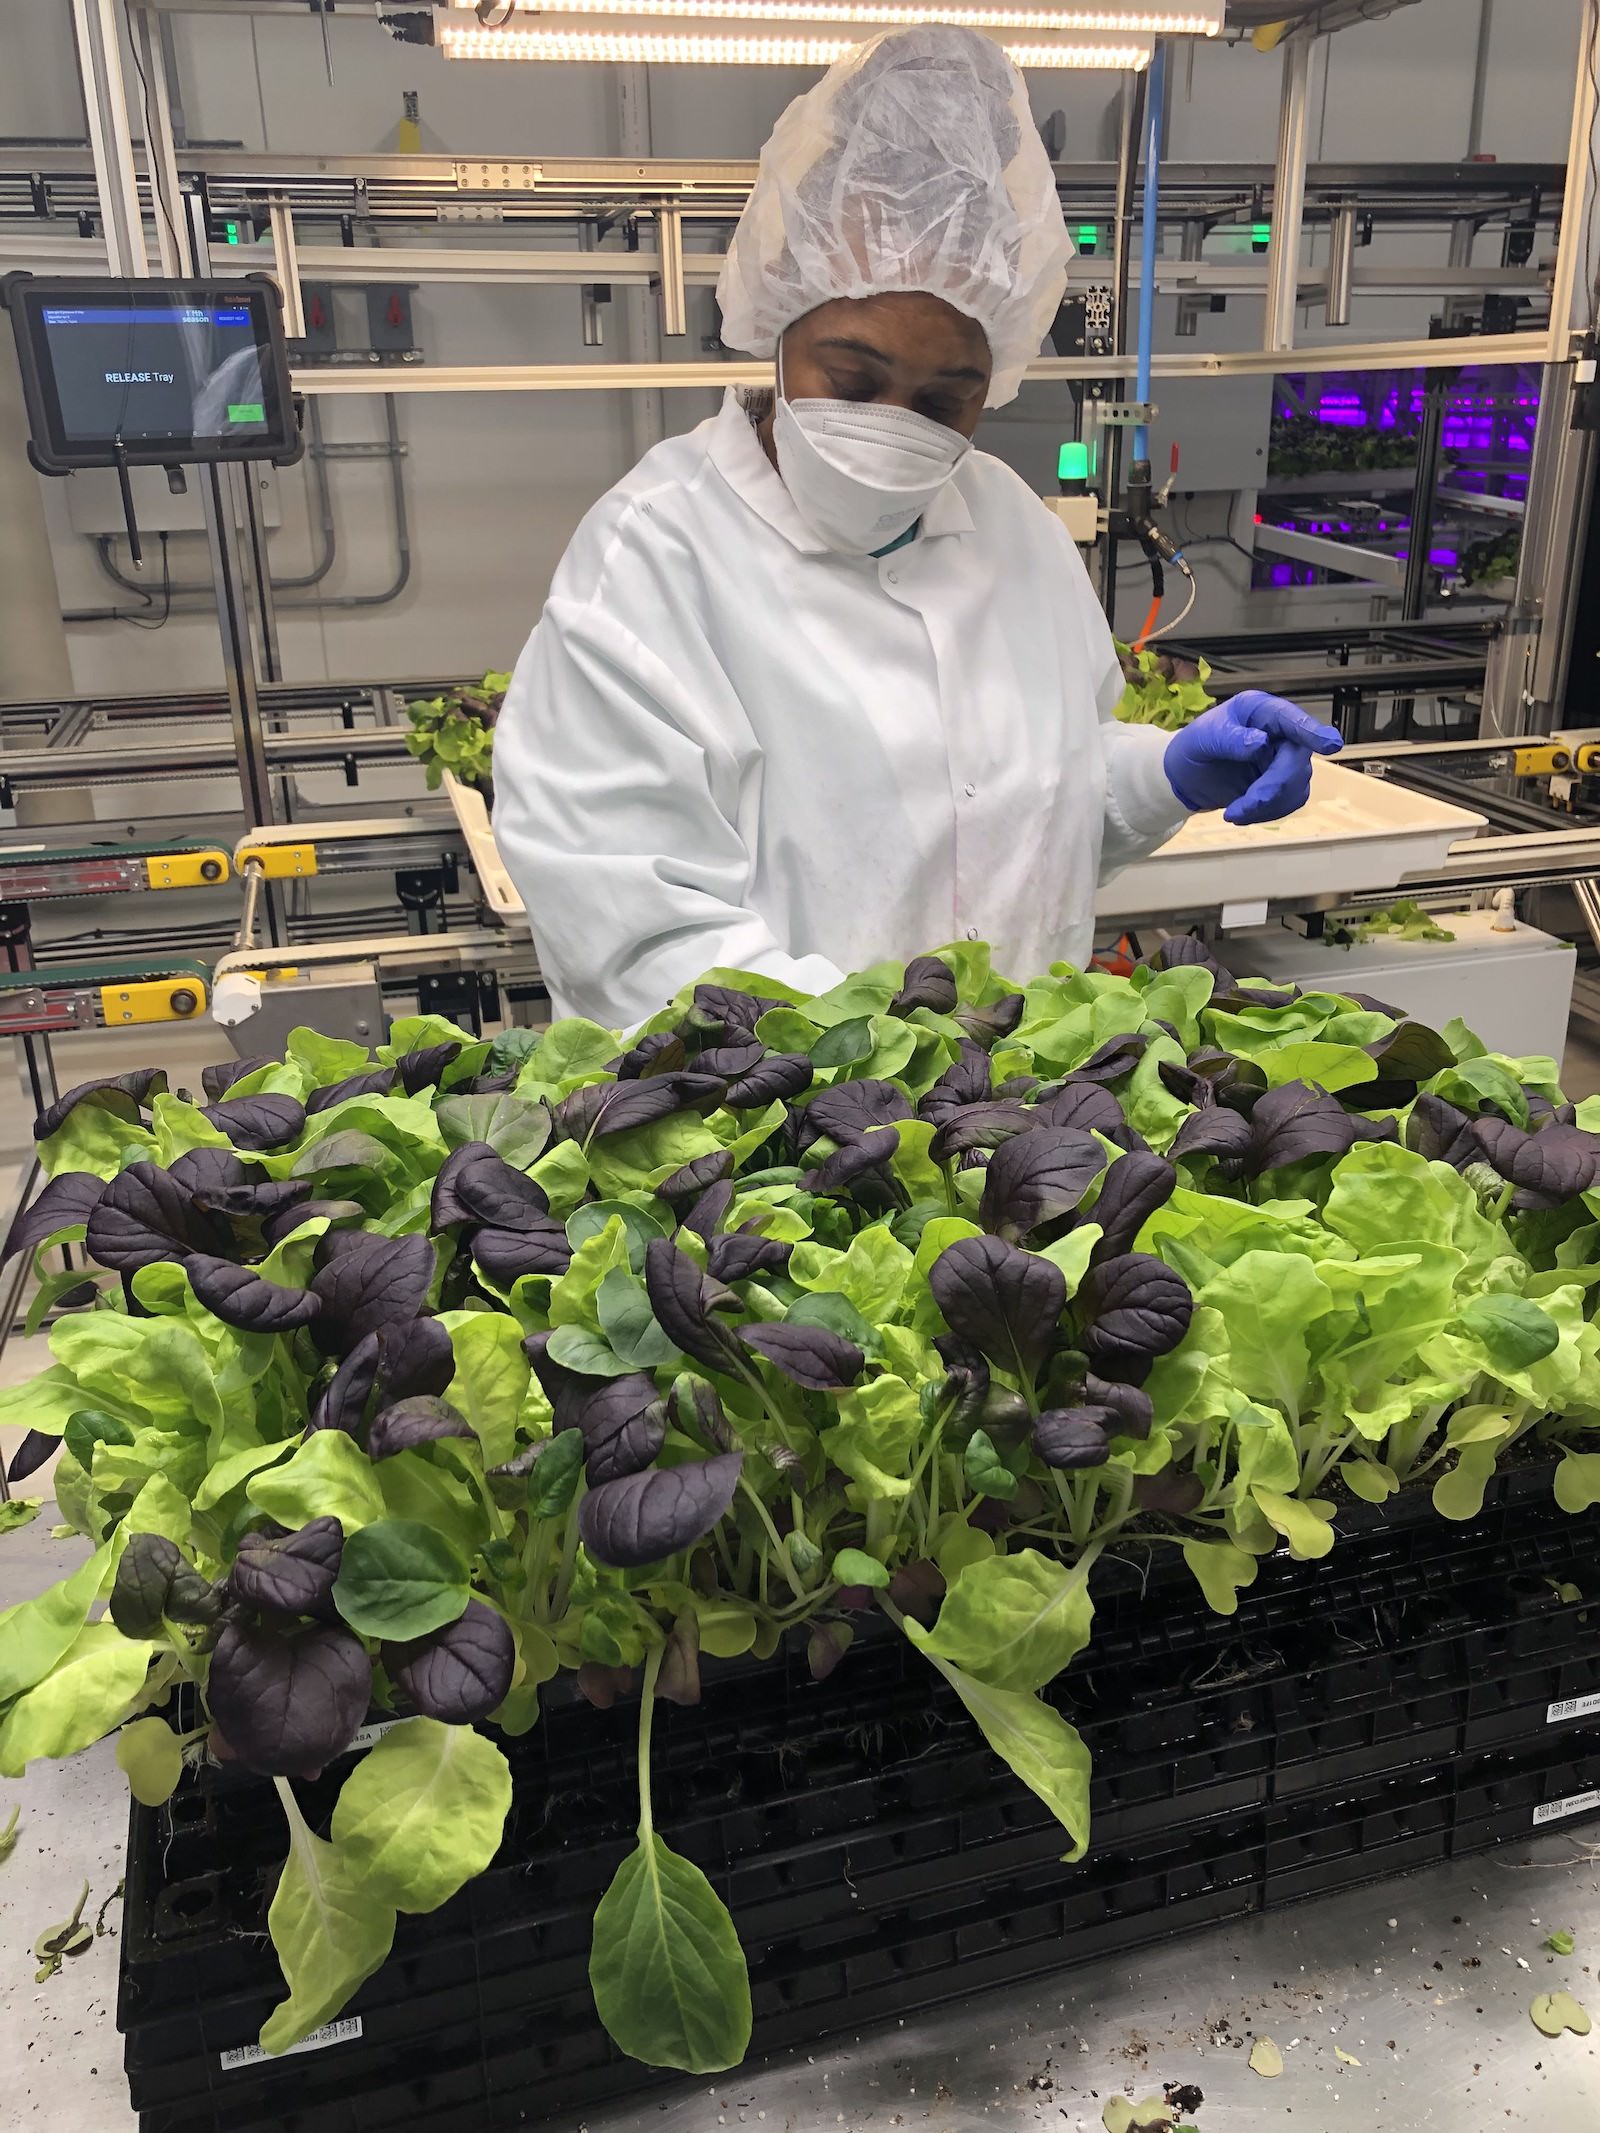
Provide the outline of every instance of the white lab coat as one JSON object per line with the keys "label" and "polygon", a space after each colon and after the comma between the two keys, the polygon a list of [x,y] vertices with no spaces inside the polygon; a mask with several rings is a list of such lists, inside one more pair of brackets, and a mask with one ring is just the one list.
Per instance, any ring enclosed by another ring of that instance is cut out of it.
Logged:
{"label": "white lab coat", "polygon": [[1089,954],[1096,882],[1162,844],[1184,817],[1161,768],[1166,735],[1110,718],[1122,685],[1109,630],[1066,529],[1005,465],[970,453],[905,548],[877,560],[832,554],[804,525],[734,393],[712,421],[656,447],[587,514],[557,571],[543,615],[518,662],[495,735],[496,843],[524,899],[555,1008],[622,1028],[641,1021],[705,968],[731,965],[823,991],[847,971],[961,937],[990,940],[997,969],[1020,978]]}

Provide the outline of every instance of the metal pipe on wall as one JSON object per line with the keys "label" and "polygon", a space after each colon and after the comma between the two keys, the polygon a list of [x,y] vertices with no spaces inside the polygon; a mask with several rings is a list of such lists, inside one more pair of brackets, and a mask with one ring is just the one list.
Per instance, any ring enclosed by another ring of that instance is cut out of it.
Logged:
{"label": "metal pipe on wall", "polygon": [[1285,43],[1277,157],[1274,183],[1264,346],[1273,352],[1293,349],[1306,182],[1309,69],[1312,39],[1295,34]]}
{"label": "metal pipe on wall", "polygon": [[1328,326],[1344,326],[1349,324],[1356,229],[1356,208],[1346,203],[1335,210],[1330,220],[1329,253],[1325,310],[1325,321]]}

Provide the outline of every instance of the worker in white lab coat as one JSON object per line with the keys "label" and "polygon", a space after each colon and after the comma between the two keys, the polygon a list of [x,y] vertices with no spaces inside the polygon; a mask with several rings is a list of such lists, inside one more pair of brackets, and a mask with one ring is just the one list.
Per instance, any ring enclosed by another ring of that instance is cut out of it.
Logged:
{"label": "worker in white lab coat", "polygon": [[525,901],[555,1007],[620,1027],[638,1023],[706,967],[730,966],[822,991],[851,969],[962,937],[991,941],[997,968],[1020,977],[1090,953],[1096,883],[1162,844],[1190,810],[1225,806],[1238,822],[1285,815],[1308,797],[1312,753],[1337,749],[1338,736],[1291,705],[1253,693],[1216,708],[1176,738],[1110,716],[1123,685],[1109,629],[1067,531],[1014,473],[970,445],[983,408],[1011,400],[1059,305],[1071,243],[1021,79],[997,44],[972,31],[930,26],[881,36],[848,55],[784,114],[766,148],[719,287],[726,343],[778,359],[778,396],[728,394],[714,419],[657,447],[588,514],[564,557],[504,704],[495,743],[495,839]]}

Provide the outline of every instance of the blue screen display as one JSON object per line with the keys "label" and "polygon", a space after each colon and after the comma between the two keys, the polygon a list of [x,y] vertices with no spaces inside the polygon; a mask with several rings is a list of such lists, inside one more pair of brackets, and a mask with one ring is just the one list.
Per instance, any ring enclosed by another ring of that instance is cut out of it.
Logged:
{"label": "blue screen display", "polygon": [[191,439],[204,443],[267,436],[269,413],[251,308],[245,304],[157,301],[43,306],[40,315],[64,430],[77,439],[142,449]]}

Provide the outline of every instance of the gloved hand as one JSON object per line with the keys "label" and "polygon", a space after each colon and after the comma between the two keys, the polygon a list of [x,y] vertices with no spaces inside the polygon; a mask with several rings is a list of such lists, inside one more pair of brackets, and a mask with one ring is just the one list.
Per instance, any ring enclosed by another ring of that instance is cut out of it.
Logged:
{"label": "gloved hand", "polygon": [[1310,795],[1312,757],[1335,754],[1343,745],[1339,733],[1286,700],[1251,689],[1211,709],[1175,735],[1165,751],[1164,769],[1176,797],[1193,812],[1224,808],[1226,822],[1243,825],[1278,819],[1303,807]]}

